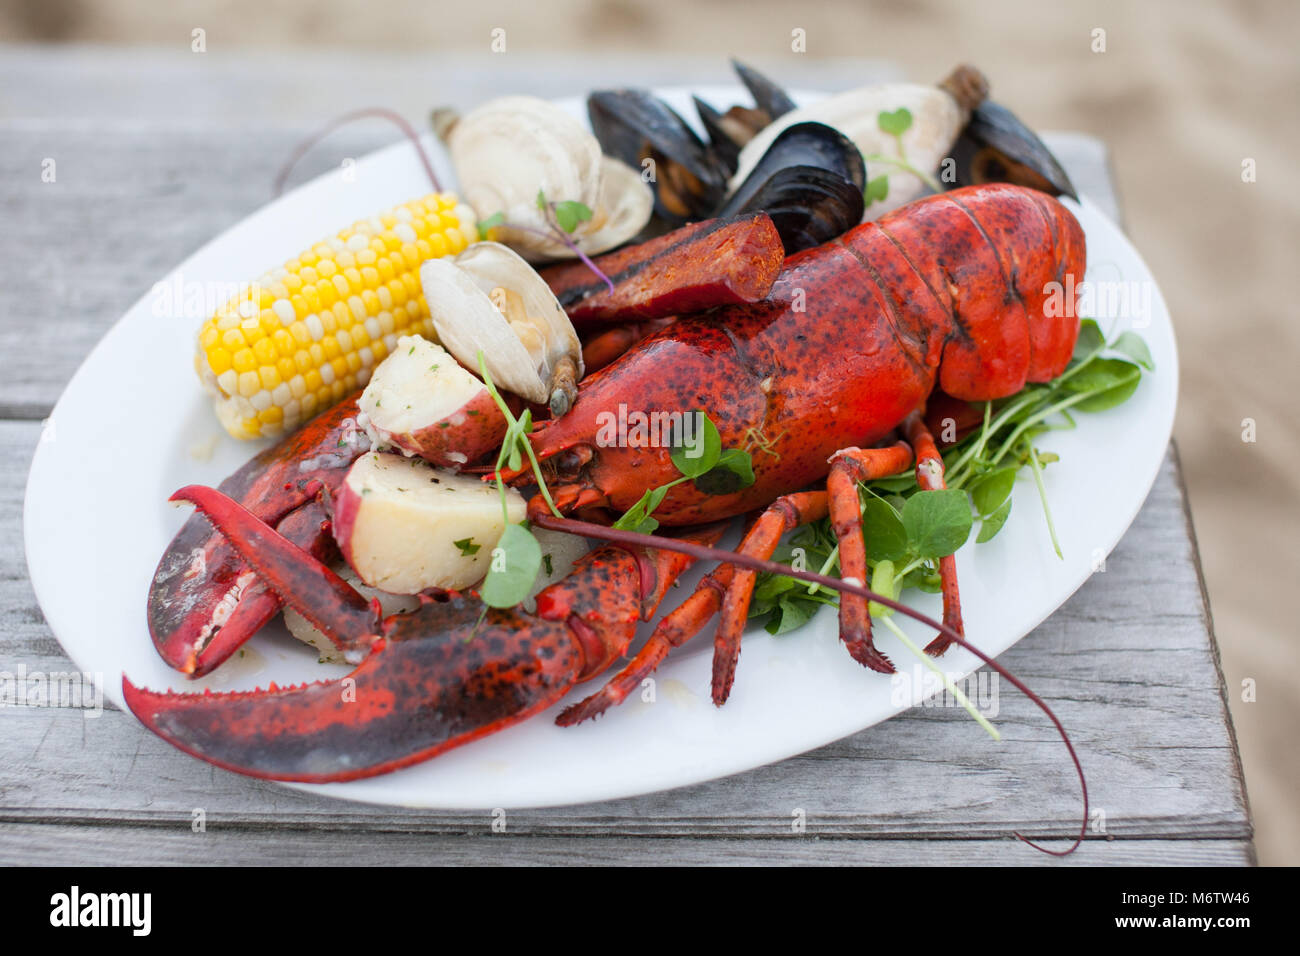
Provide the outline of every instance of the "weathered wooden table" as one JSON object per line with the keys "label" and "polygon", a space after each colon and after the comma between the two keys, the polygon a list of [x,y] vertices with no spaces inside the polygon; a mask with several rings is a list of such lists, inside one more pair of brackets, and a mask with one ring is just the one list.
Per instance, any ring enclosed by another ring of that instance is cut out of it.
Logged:
{"label": "weathered wooden table", "polygon": [[[600,804],[535,811],[507,808],[505,832],[494,832],[489,813],[404,811],[324,800],[214,769],[171,748],[115,708],[92,720],[73,708],[0,707],[0,863],[598,863],[723,862],[1060,864],[1008,837],[1013,829],[1043,840],[1064,840],[1079,827],[1079,787],[1058,737],[1039,711],[1017,694],[1006,693],[997,720],[1006,741],[997,747],[959,709],[921,708],[822,749],[747,773],[686,789]],[[578,94],[595,84],[727,82],[719,63],[595,61],[577,69],[520,57],[435,63],[426,58],[249,57],[0,49],[0,503],[0,673],[71,670],[33,597],[20,544],[23,489],[42,421],[81,359],[128,306],[190,251],[266,201],[275,167],[319,120],[353,106],[383,101],[417,115],[454,76],[459,104],[520,88],[550,95]],[[1001,659],[1048,700],[1069,729],[1087,771],[1094,810],[1088,841],[1068,863],[1250,864],[1254,858],[1250,817],[1176,451],[1172,446],[1146,505],[1099,575]],[[1103,144],[1079,135],[1057,135],[1049,141],[1082,191],[1119,218]],[[891,72],[877,63],[773,65],[803,88],[841,88]],[[392,140],[388,130],[354,129],[334,136],[315,168]],[[42,181],[47,158],[56,163],[56,182]],[[205,811],[205,831],[191,827],[195,808]],[[799,809],[807,823],[802,834],[791,825]]]}

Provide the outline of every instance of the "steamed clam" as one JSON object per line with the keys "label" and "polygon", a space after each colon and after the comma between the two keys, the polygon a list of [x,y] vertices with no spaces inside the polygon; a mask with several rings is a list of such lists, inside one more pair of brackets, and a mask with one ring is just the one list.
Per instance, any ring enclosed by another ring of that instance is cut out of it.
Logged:
{"label": "steamed clam", "polygon": [[428,259],[420,268],[422,288],[439,341],[466,369],[478,370],[480,350],[493,383],[531,402],[549,405],[554,416],[564,415],[577,395],[577,383],[584,373],[580,341],[566,313],[544,280],[522,257],[502,243],[487,241],[474,244],[454,258]]}
{"label": "steamed clam", "polygon": [[798,122],[822,122],[843,132],[855,143],[874,171],[889,174],[887,198],[874,200],[866,207],[866,218],[874,218],[925,193],[928,184],[909,169],[890,165],[890,160],[897,156],[899,143],[880,127],[880,114],[907,110],[912,120],[899,139],[910,166],[927,174],[937,170],[952,148],[975,106],[987,96],[987,84],[980,72],[965,66],[959,67],[938,87],[907,83],[880,84],[839,93],[783,115],[748,142],[740,152],[738,168],[731,181],[733,188],[746,178],[781,132]]}
{"label": "steamed clam", "polygon": [[595,254],[614,248],[637,234],[651,217],[652,192],[634,170],[602,154],[600,143],[580,122],[555,105],[533,96],[508,96],[489,101],[460,118],[441,110],[436,116],[437,128],[447,145],[465,198],[481,220],[502,219],[494,235],[532,261],[572,257],[575,253],[561,237],[549,207],[554,203],[579,203],[592,213],[589,219],[579,221],[566,239],[581,252]]}

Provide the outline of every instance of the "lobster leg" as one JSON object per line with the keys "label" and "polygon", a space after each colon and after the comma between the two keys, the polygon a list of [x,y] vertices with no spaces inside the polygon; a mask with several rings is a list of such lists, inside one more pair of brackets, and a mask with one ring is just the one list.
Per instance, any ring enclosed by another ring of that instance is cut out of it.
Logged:
{"label": "lobster leg", "polygon": [[722,564],[709,573],[685,602],[659,622],[650,638],[637,655],[596,693],[565,709],[556,720],[560,726],[570,726],[598,716],[611,706],[616,706],[639,687],[642,681],[653,673],[671,650],[684,644],[699,631],[718,610],[735,570],[732,565]]}
{"label": "lobster leg", "polygon": [[[722,706],[729,696],[740,651],[741,637],[748,615],[748,610],[756,579],[756,571],[737,567],[731,579],[722,602],[721,617],[714,645],[712,695],[715,705]],[[770,559],[782,536],[800,525],[819,520],[828,514],[828,497],[825,491],[793,493],[776,499],[760,516],[745,536],[736,551],[764,559]]]}
{"label": "lobster leg", "polygon": [[[916,474],[919,486],[925,490],[938,490],[946,488],[944,477],[944,463],[936,447],[934,438],[920,412],[913,412],[904,422],[902,428],[907,439],[916,451]],[[956,569],[955,555],[949,555],[939,559],[939,570],[944,608],[943,623],[961,635],[965,634],[962,619]],[[952,640],[941,633],[926,648],[927,652],[936,656],[943,653],[952,644]]]}
{"label": "lobster leg", "polygon": [[[847,448],[832,456],[828,484],[829,508],[832,526],[839,545],[841,577],[865,587],[868,583],[860,504],[857,483],[895,474],[905,469],[912,459],[911,449],[902,441],[893,446],[873,449]],[[894,668],[888,657],[873,646],[868,602],[859,596],[845,593],[840,598],[840,635],[854,660],[880,673],[892,673]]]}

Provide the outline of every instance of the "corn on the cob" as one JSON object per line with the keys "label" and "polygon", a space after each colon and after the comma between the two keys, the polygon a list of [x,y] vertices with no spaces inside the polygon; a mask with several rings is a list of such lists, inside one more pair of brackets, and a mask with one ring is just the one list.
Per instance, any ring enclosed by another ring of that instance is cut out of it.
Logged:
{"label": "corn on the cob", "polygon": [[427,259],[457,254],[477,238],[476,218],[470,207],[448,194],[430,194],[343,230],[262,277],[249,290],[225,303],[200,328],[195,365],[200,378],[216,399],[216,413],[229,433],[237,438],[274,437],[292,429],[366,384],[374,368],[392,349],[401,335],[418,334],[435,341],[434,330],[420,284],[419,265]]}

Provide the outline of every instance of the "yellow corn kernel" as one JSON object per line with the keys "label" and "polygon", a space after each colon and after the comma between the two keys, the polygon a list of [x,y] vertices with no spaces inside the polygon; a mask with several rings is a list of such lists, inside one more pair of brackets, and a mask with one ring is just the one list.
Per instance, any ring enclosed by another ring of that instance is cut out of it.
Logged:
{"label": "yellow corn kernel", "polygon": [[270,339],[263,338],[254,344],[253,351],[260,364],[273,364],[277,357],[276,349]]}
{"label": "yellow corn kernel", "polygon": [[252,349],[244,348],[235,353],[232,357],[232,366],[235,371],[240,374],[253,371],[257,365],[256,357]]}
{"label": "yellow corn kernel", "polygon": [[232,367],[232,359],[230,353],[225,349],[218,347],[207,349],[206,353],[208,364],[213,374],[219,375]]}

